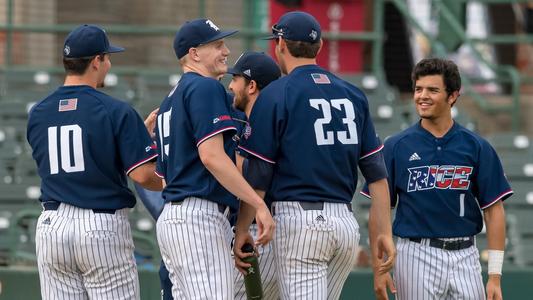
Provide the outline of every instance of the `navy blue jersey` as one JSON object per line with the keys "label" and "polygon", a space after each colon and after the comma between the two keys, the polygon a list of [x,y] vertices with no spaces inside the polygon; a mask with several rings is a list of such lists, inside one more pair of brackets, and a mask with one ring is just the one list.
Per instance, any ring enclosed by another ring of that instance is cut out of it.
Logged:
{"label": "navy blue jersey", "polygon": [[27,138],[33,150],[33,156],[37,163],[39,175],[42,179],[40,201],[59,201],[83,208],[118,209],[135,206],[135,198],[132,192],[128,189],[126,175],[140,165],[154,159],[157,155],[153,149],[153,144],[142,120],[133,108],[128,104],[115,99],[88,86],[63,86],[33,107],[29,116]]}
{"label": "navy blue jersey", "polygon": [[[384,155],[389,175],[388,176],[392,207],[398,204],[392,232],[399,237],[439,238],[472,236],[482,231],[483,223],[481,209],[485,209],[499,200],[504,200],[514,193],[505,177],[501,163],[495,151],[487,141],[456,123],[443,138],[436,138],[418,123],[385,141]],[[366,184],[361,193],[368,196],[368,188]]]}
{"label": "navy blue jersey", "polygon": [[197,148],[201,143],[218,134],[224,134],[224,147],[227,154],[234,159],[235,152],[235,142],[233,138],[236,128],[230,112],[231,108],[224,88],[217,80],[199,75],[193,72],[188,72],[183,75],[178,84],[170,93],[161,104],[157,118],[156,133],[159,153],[157,171],[158,175],[165,178],[167,184],[163,192],[163,197],[166,202],[181,201],[188,197],[197,197],[234,207],[238,206],[236,198],[223,188],[201,162]]}
{"label": "navy blue jersey", "polygon": [[307,65],[296,68],[287,76],[273,82],[262,90],[253,108],[250,118],[251,129],[242,141],[239,147],[248,153],[275,165],[271,187],[267,192],[273,201],[307,201],[350,202],[356,189],[358,164],[361,159],[377,153],[383,147],[377,137],[369,114],[368,103],[364,94],[357,88],[316,65]]}

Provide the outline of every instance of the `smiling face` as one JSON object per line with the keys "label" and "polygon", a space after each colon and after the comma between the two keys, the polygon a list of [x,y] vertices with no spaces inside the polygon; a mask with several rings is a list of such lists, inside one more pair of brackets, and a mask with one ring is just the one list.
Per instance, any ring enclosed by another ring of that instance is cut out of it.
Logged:
{"label": "smiling face", "polygon": [[451,108],[457,99],[459,93],[456,91],[449,95],[444,84],[442,75],[428,75],[426,76],[421,76],[416,80],[414,90],[414,101],[416,110],[420,118],[430,120],[447,119],[451,119]]}
{"label": "smiling face", "polygon": [[244,112],[248,104],[249,106],[250,101],[248,93],[247,94],[248,85],[244,77],[239,75],[234,75],[230,83],[228,88],[234,93],[234,101],[233,105],[236,109],[240,110]]}
{"label": "smiling face", "polygon": [[221,40],[217,40],[207,44],[197,47],[197,53],[199,60],[205,69],[211,77],[216,78],[223,75],[227,72],[227,58],[230,53],[230,51],[227,47],[222,39]]}

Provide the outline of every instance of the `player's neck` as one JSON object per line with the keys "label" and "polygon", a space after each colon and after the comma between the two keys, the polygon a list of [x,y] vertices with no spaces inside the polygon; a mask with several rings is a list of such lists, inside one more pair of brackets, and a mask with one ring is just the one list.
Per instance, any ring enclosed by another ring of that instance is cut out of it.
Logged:
{"label": "player's neck", "polygon": [[65,77],[64,86],[69,86],[86,85],[95,88],[97,87],[97,80],[93,78],[89,75],[87,74],[83,74],[85,75],[68,75]]}
{"label": "player's neck", "polygon": [[429,132],[434,136],[438,138],[440,138],[444,136],[452,127],[454,123],[454,122],[450,115],[449,117],[433,119],[422,119],[421,122],[421,126]]}
{"label": "player's neck", "polygon": [[218,80],[219,75],[218,74],[216,75],[212,74],[205,68],[201,65],[197,64],[185,63],[187,64],[182,65],[183,73],[192,72],[196,73],[202,76],[207,77],[213,78]]}
{"label": "player's neck", "polygon": [[290,74],[295,68],[306,65],[317,65],[316,58],[298,58],[291,57],[287,58],[286,63],[287,74]]}
{"label": "player's neck", "polygon": [[247,96],[250,97],[248,102],[244,109],[244,112],[248,120],[250,117],[250,115],[253,107],[258,96],[259,95],[251,95]]}

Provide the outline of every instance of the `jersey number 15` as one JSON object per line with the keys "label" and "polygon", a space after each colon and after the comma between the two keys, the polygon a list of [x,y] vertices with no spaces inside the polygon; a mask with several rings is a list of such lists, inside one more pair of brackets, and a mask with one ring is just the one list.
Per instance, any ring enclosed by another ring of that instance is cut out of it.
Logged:
{"label": "jersey number 15", "polygon": [[[348,98],[332,99],[329,103],[326,99],[320,98],[322,99],[309,99],[310,106],[323,112],[323,118],[319,118],[314,122],[314,127],[317,145],[333,145],[335,142],[334,134],[336,133],[337,139],[343,144],[358,144],[357,127],[355,121],[355,113],[353,104]],[[336,132],[332,131],[324,130],[325,125],[330,124],[332,117],[331,107],[342,112],[344,109],[345,118],[342,118],[342,122],[347,125],[348,131],[341,130]]]}

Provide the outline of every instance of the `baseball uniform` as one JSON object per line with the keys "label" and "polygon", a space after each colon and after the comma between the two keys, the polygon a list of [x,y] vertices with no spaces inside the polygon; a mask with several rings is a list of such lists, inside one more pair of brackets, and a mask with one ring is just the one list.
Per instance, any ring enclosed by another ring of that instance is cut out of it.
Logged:
{"label": "baseball uniform", "polygon": [[[351,210],[351,200],[356,188],[358,163],[362,160],[367,159],[379,152],[383,147],[376,135],[369,114],[368,103],[363,93],[355,87],[316,65],[304,65],[296,68],[288,75],[272,83],[262,91],[253,108],[250,119],[251,135],[241,141],[240,149],[274,166],[274,173],[268,195],[273,199],[272,210],[277,225],[273,245],[282,299],[308,299],[314,295],[322,299],[338,299],[344,283],[355,261],[359,236],[357,223]],[[387,175],[381,172],[373,177],[380,179]]]}
{"label": "baseball uniform", "polygon": [[[456,123],[443,137],[437,138],[418,123],[385,141],[384,155],[389,175],[389,183],[392,207],[396,207],[396,214],[393,226],[393,234],[399,237],[397,245],[397,260],[394,272],[398,299],[484,299],[485,297],[478,251],[473,237],[483,229],[483,220],[482,211],[500,200],[504,200],[513,194],[504,174],[497,154],[487,141]],[[366,186],[361,193],[368,196],[368,190]]]}
{"label": "baseball uniform", "polygon": [[[42,182],[40,199],[44,209],[38,220],[36,231],[36,252],[43,299],[139,299],[139,287],[137,269],[133,253],[134,247],[128,217],[128,210],[135,205],[135,197],[128,188],[126,176],[136,168],[158,156],[152,148],[153,144],[141,119],[131,106],[96,90],[90,85],[64,85],[34,106],[29,114],[27,139],[32,148]],[[92,56],[103,53],[120,52],[123,48],[110,45],[105,32],[99,27],[92,25],[83,25],[72,31],[66,38],[63,56],[67,59]],[[108,63],[108,57],[102,55],[101,65]]]}
{"label": "baseball uniform", "polygon": [[226,154],[234,157],[234,142],[231,138],[237,129],[230,115],[230,107],[226,100],[226,91],[218,81],[192,72],[186,72],[182,77],[177,86],[161,104],[157,121],[156,131],[160,156],[158,160],[157,173],[165,178],[167,185],[163,191],[163,197],[166,203],[162,213],[157,222],[157,235],[163,259],[169,271],[173,287],[173,297],[177,299],[204,298],[227,299],[233,297],[233,262],[231,258],[230,246],[232,233],[228,219],[229,207],[238,208],[238,200],[222,187],[201,162],[197,148],[202,142],[218,134],[223,134]]}

